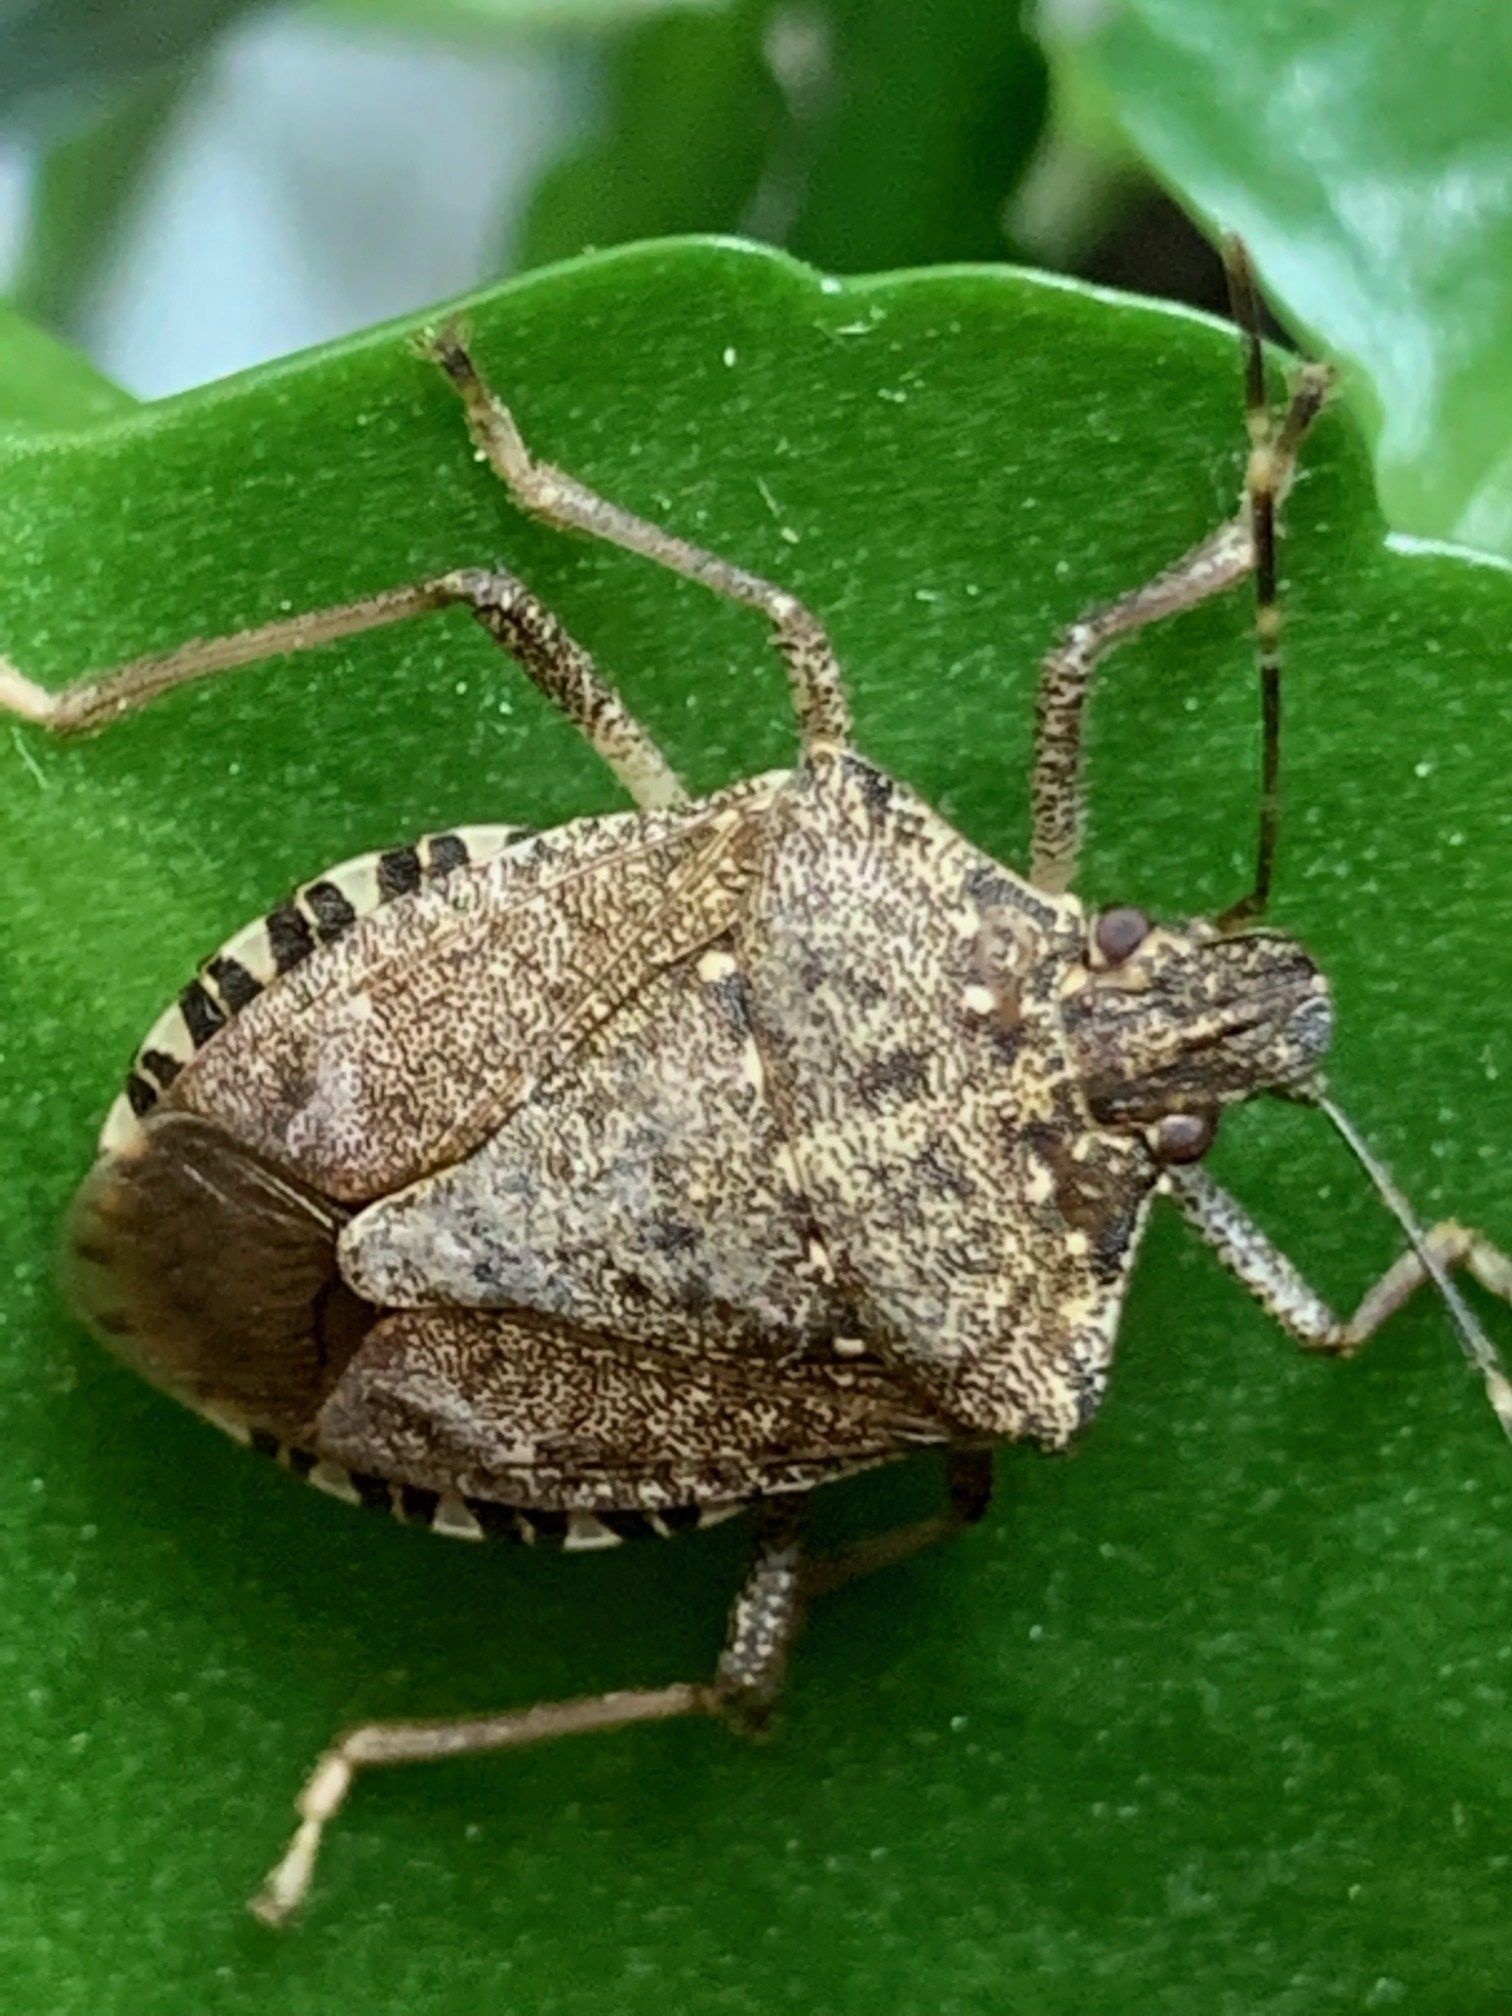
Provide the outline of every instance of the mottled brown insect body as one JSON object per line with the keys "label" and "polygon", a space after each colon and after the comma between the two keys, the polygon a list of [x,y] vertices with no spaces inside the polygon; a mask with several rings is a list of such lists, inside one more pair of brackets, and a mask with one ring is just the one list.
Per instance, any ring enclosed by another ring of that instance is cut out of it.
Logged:
{"label": "mottled brown insect body", "polygon": [[[1162,1120],[1306,1080],[1329,1036],[1325,982],[1289,940],[1152,929],[1111,962],[1074,897],[1044,896],[979,852],[905,788],[849,750],[818,750],[802,767],[686,808],[592,819],[470,858],[350,919],[285,970],[247,932],[213,964],[248,975],[239,1010],[206,974],[199,1041],[182,1000],[147,1049],[176,1064],[154,1099],[118,1108],[74,1219],[78,1298],[92,1323],[151,1378],[235,1428],[288,1444],[337,1487],[352,1472],[434,1500],[448,1530],[466,1532],[481,1499],[522,1512],[669,1513],[805,1487],[922,1443],[1012,1436],[1059,1448],[1090,1418],[1105,1383],[1119,1304],[1162,1156]],[[586,1520],[564,1537],[602,1538]]]}
{"label": "mottled brown insect body", "polygon": [[[1121,635],[1258,573],[1268,725],[1276,726],[1273,513],[1324,385],[1305,372],[1279,426],[1259,411],[1242,513],[1151,585],[1072,626],[1044,668],[1030,875],[1001,866],[854,748],[839,673],[819,623],[785,592],[628,515],[532,457],[451,331],[432,350],[462,394],[476,441],[528,509],[644,553],[766,614],[789,670],[803,745],[798,765],[695,802],[585,654],[512,576],[469,571],[136,665],[52,697],[0,668],[0,702],[60,729],[93,726],[182,680],[461,601],[568,712],[629,788],[638,809],[538,833],[488,826],[441,834],[330,870],[235,936],[190,982],[142,1044],[68,1232],[76,1301],[101,1337],[160,1386],[328,1490],[461,1535],[582,1546],[680,1530],[747,1505],[757,1510],[758,1552],[714,1680],[438,1724],[377,1724],[341,1738],[305,1788],[300,1832],[257,1907],[281,1917],[306,1889],[319,1835],[359,1768],[693,1711],[753,1724],[770,1708],[807,1595],[921,1546],[985,1509],[996,1440],[1064,1447],[1104,1393],[1123,1296],[1151,1200],[1169,1194],[1252,1292],[1306,1345],[1351,1350],[1425,1277],[1438,1282],[1505,1418],[1508,1389],[1446,1272],[1459,1261],[1511,1296],[1512,1267],[1475,1234],[1406,1223],[1412,1251],[1343,1323],[1200,1168],[1224,1107],[1266,1091],[1326,1105],[1317,1072],[1332,1031],[1327,983],[1294,941],[1259,928],[1275,831],[1272,748],[1255,894],[1218,922],[1158,927],[1130,907],[1089,915],[1069,891],[1081,823],[1081,721],[1094,663]],[[947,1452],[949,1510],[829,1560],[804,1560],[801,1507],[811,1488],[933,1443]]]}

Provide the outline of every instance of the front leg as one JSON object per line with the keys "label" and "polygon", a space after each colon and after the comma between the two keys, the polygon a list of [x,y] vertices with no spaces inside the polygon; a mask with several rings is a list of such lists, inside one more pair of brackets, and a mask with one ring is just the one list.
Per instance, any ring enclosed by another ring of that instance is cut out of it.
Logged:
{"label": "front leg", "polygon": [[[1346,1356],[1360,1349],[1430,1276],[1416,1251],[1404,1252],[1365,1293],[1352,1315],[1342,1319],[1247,1214],[1241,1205],[1197,1166],[1167,1168],[1163,1185],[1187,1219],[1222,1262],[1284,1330],[1307,1350]],[[1430,1229],[1424,1242],[1445,1269],[1464,1267],[1487,1290],[1512,1304],[1512,1260],[1477,1231],[1447,1220]],[[1490,1400],[1507,1430],[1512,1434],[1512,1385],[1492,1362],[1481,1367]]]}
{"label": "front leg", "polygon": [[1257,586],[1256,639],[1263,703],[1263,770],[1255,877],[1251,891],[1217,921],[1232,929],[1264,913],[1270,892],[1278,833],[1281,700],[1280,622],[1276,560],[1277,514],[1293,480],[1300,444],[1331,388],[1331,372],[1313,363],[1301,368],[1279,427],[1268,405],[1260,307],[1247,251],[1238,239],[1229,239],[1224,253],[1234,317],[1244,341],[1246,421],[1250,447],[1240,512],[1148,583],[1074,622],[1043,663],[1038,702],[1036,754],[1032,782],[1033,827],[1031,881],[1057,894],[1073,886],[1084,824],[1083,744],[1085,708],[1097,664],[1110,648],[1140,629],[1219,594],[1254,572]]}
{"label": "front leg", "polygon": [[1146,584],[1073,621],[1043,661],[1037,704],[1036,749],[1032,780],[1031,880],[1039,887],[1059,894],[1075,882],[1085,822],[1084,740],[1086,708],[1098,666],[1116,644],[1169,617],[1194,608],[1242,583],[1255,568],[1256,544],[1253,529],[1257,475],[1263,473],[1272,510],[1290,490],[1301,441],[1323,404],[1329,380],[1317,366],[1304,367],[1262,472],[1250,461],[1243,509]]}

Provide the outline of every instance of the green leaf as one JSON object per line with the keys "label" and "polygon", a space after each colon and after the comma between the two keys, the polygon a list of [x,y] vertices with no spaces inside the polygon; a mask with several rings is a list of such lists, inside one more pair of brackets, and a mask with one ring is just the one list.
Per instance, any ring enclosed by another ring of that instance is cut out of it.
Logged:
{"label": "green leaf", "polygon": [[97,108],[102,90],[136,85],[165,74],[209,46],[221,32],[262,0],[155,0],[147,7],[130,0],[15,0],[0,20],[0,112],[52,127],[61,107],[67,116]]}
{"label": "green leaf", "polygon": [[1383,507],[1392,525],[1426,536],[1451,536],[1509,556],[1512,549],[1512,76],[1512,9],[1468,4],[1424,8],[1415,0],[1251,0],[1121,0],[1100,14],[1079,55],[1109,94],[1132,141],[1179,198],[1210,225],[1240,232],[1250,241],[1269,292],[1294,325],[1349,370],[1349,393],[1373,440]]}
{"label": "green leaf", "polygon": [[[0,729],[0,1062],[8,1097],[0,1251],[0,1585],[6,1590],[0,1959],[8,2006],[55,2016],[284,2016],[510,2008],[567,2015],[1026,2008],[1044,2016],[1178,2009],[1290,2016],[1404,2007],[1438,2016],[1498,2008],[1505,1978],[1505,1804],[1512,1702],[1507,1455],[1440,1310],[1423,1299],[1351,1365],[1304,1359],[1162,1209],[1155,1215],[1104,1413],[1071,1461],[1004,1452],[999,1506],[965,1541],[815,1607],[775,1741],[745,1748],[714,1727],[669,1726],[363,1782],[335,1828],[307,1921],[275,1945],[240,1906],[284,1841],[293,1790],[332,1731],[362,1716],[442,1714],[708,1673],[744,1550],[739,1530],[597,1558],[463,1549],[331,1503],[233,1446],[116,1367],[60,1310],[51,1273],[56,1225],[136,1040],[210,947],[324,864],[466,818],[553,822],[621,802],[593,760],[473,624],[448,614],[178,694],[84,745]],[[539,448],[630,505],[790,582],[827,620],[851,674],[861,742],[1006,861],[1022,860],[1035,661],[1082,605],[1150,575],[1231,506],[1243,454],[1234,338],[1199,317],[995,269],[837,283],[731,245],[648,245],[524,279],[471,304],[477,347]],[[526,525],[468,453],[450,391],[391,328],[64,436],[0,435],[0,638],[38,679],[468,563],[507,557],[587,640],[699,789],[792,756],[782,677],[757,621],[638,561]],[[1290,514],[1287,810],[1277,923],[1303,935],[1337,983],[1336,1089],[1427,1214],[1454,1211],[1512,1243],[1512,1060],[1507,1056],[1512,830],[1495,696],[1508,674],[1512,572],[1384,539],[1360,446],[1342,415],[1323,421]],[[1126,649],[1096,699],[1088,898],[1208,913],[1239,892],[1249,863],[1258,754],[1247,598],[1236,595]],[[1328,1291],[1347,1302],[1395,1250],[1393,1230],[1311,1116],[1258,1106],[1227,1122],[1217,1168]],[[939,1488],[928,1465],[864,1480],[820,1508],[827,1536],[920,1509]]]}
{"label": "green leaf", "polygon": [[1018,9],[983,8],[974,0],[939,0],[927,9],[902,9],[873,0],[827,0],[801,11],[772,0],[739,0],[717,12],[673,12],[626,32],[604,57],[607,106],[603,131],[543,177],[521,234],[520,261],[527,265],[660,232],[741,229],[839,270],[995,256],[1005,249],[1004,205],[1040,134],[1045,104],[1044,60],[1018,24]]}
{"label": "green leaf", "polygon": [[85,356],[40,329],[5,303],[0,302],[0,433],[21,429],[69,429],[125,414],[137,406],[132,396],[99,374]]}
{"label": "green leaf", "polygon": [[728,0],[311,0],[308,11],[359,25],[378,25],[431,34],[451,34],[470,31],[519,33],[600,31],[671,9],[716,11],[728,4]]}

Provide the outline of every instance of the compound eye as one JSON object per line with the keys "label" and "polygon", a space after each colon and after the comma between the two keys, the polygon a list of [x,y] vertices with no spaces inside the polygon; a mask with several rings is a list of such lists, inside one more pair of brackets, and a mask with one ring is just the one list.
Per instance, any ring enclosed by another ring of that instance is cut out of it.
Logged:
{"label": "compound eye", "polygon": [[1216,1137],[1218,1121],[1215,1111],[1167,1114],[1155,1126],[1151,1145],[1157,1160],[1163,1164],[1189,1164],[1201,1160],[1211,1148]]}
{"label": "compound eye", "polygon": [[1122,964],[1138,949],[1152,929],[1151,921],[1143,911],[1133,906],[1111,908],[1102,914],[1095,925],[1094,940],[1098,951],[1111,967]]}

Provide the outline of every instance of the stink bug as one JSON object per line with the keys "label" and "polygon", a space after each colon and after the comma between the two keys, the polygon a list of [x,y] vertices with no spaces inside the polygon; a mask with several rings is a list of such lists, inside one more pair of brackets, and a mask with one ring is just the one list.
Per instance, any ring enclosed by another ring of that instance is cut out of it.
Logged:
{"label": "stink bug", "polygon": [[[1261,928],[1275,846],[1279,723],[1274,519],[1326,381],[1306,368],[1279,419],[1269,416],[1247,267],[1235,256],[1253,441],[1241,511],[1152,583],[1070,626],[1043,669],[1028,875],[1004,869],[855,749],[839,672],[820,623],[788,593],[624,512],[532,456],[454,329],[430,347],[461,396],[475,443],[528,511],[641,553],[767,616],[789,672],[802,745],[797,766],[697,801],[555,618],[511,575],[468,570],[132,665],[49,695],[7,669],[0,701],[59,732],[93,728],[185,680],[455,603],[467,607],[574,721],[630,791],[638,809],[534,834],[495,825],[443,833],[325,872],[227,942],[147,1035],[74,1210],[68,1238],[76,1300],[109,1345],[186,1403],[329,1490],[461,1534],[581,1546],[683,1530],[745,1506],[754,1512],[757,1555],[713,1679],[437,1723],[373,1724],[340,1737],[304,1787],[297,1837],[257,1903],[276,1920],[307,1890],[321,1833],[359,1769],[700,1712],[751,1728],[767,1717],[807,1598],[927,1544],[986,1510],[996,1440],[1063,1446],[1096,1412],[1148,1206],[1169,1195],[1241,1281],[1308,1348],[1348,1352],[1431,1277],[1507,1424],[1512,1394],[1448,1274],[1460,1262],[1512,1300],[1512,1265],[1475,1233],[1419,1227],[1321,1086],[1332,1020],[1326,982],[1298,944]],[[1131,907],[1089,914],[1072,894],[1082,818],[1082,717],[1095,666],[1118,639],[1255,575],[1267,765],[1254,890],[1217,921],[1157,926]],[[1346,1321],[1335,1317],[1201,1166],[1223,1109],[1264,1091],[1318,1105],[1342,1131],[1404,1225],[1410,1248]],[[930,1444],[945,1450],[950,1502],[937,1516],[820,1560],[805,1555],[803,1514],[812,1488]]]}

